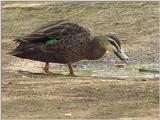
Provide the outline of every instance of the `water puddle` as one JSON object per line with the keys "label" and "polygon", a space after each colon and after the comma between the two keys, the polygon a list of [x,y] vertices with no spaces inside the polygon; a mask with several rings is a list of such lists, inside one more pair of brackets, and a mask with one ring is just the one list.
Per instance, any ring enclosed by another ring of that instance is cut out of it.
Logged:
{"label": "water puddle", "polygon": [[[123,68],[116,68],[115,66],[109,67],[104,66],[94,67],[94,65],[88,66],[86,65],[82,66],[76,65],[78,66],[74,67],[75,73],[79,76],[89,76],[109,78],[125,79],[128,78],[134,78],[138,80],[149,79],[159,79],[160,77],[159,70],[159,66],[157,65],[150,65],[146,64],[148,65],[130,65],[126,66]],[[68,74],[68,68],[64,67],[57,71],[56,72],[63,74]]]}

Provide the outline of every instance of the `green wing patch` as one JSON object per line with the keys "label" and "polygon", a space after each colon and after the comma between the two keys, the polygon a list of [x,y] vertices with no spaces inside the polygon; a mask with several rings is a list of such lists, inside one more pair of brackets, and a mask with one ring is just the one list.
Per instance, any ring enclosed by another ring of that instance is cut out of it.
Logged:
{"label": "green wing patch", "polygon": [[51,39],[47,40],[47,43],[55,43],[59,41],[60,40],[62,39],[56,38],[55,39]]}
{"label": "green wing patch", "polygon": [[56,39],[51,39],[46,41],[48,42],[46,43],[55,43],[59,41]]}

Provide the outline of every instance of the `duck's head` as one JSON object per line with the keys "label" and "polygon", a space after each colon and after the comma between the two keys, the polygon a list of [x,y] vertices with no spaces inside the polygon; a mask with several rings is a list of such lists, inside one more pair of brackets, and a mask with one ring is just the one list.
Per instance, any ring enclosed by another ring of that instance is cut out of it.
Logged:
{"label": "duck's head", "polygon": [[119,39],[116,37],[112,35],[108,35],[106,36],[100,36],[98,37],[98,41],[101,47],[108,51],[109,51],[115,54],[120,60],[125,61],[125,62],[129,60],[128,56],[124,53],[121,47],[121,43]]}

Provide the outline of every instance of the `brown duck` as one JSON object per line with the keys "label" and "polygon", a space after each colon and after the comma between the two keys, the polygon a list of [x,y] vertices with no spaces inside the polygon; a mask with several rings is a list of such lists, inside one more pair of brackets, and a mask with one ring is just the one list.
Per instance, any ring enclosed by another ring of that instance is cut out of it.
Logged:
{"label": "brown duck", "polygon": [[118,38],[114,36],[109,35],[93,36],[88,29],[83,26],[73,22],[69,21],[58,21],[44,26],[43,26],[31,33],[21,38],[17,38],[15,41],[19,43],[15,50],[13,50],[10,54],[17,57],[22,58],[45,62],[44,72],[46,73],[50,73],[49,68],[49,63],[56,63],[67,64],[70,72],[69,76],[70,75],[74,75],[73,69],[72,67],[72,63],[85,59],[90,60],[96,60],[100,58],[105,54],[107,50],[111,52],[115,53],[115,55],[123,61],[129,60],[128,59],[128,58],[124,53],[121,48],[121,44]]}

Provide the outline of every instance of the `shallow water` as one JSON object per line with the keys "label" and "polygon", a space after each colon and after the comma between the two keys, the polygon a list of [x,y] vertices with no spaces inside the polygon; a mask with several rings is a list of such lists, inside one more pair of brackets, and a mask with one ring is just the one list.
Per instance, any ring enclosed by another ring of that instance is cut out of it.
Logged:
{"label": "shallow water", "polygon": [[[125,67],[123,68],[117,68],[116,66],[112,66],[108,67],[108,66],[101,63],[98,64],[98,62],[96,65],[92,63],[90,63],[86,65],[80,65],[78,64],[74,66],[74,70],[76,75],[81,76],[86,76],[103,77],[116,78],[121,79],[130,78],[134,78],[140,80],[146,79],[147,78],[151,79],[158,78],[156,79],[160,78],[160,74],[156,72],[151,72],[154,71],[159,71],[159,67],[158,64],[150,64],[132,65],[125,65]],[[56,72],[63,74],[68,74],[68,68],[63,66],[61,66],[60,69],[57,69]],[[146,69],[152,71],[150,72],[139,72],[139,69],[143,69],[141,68]]]}

